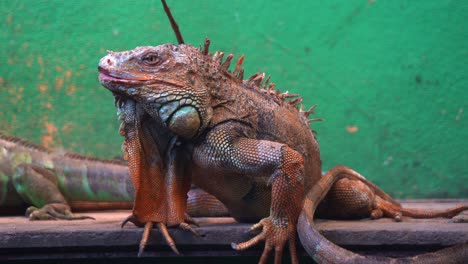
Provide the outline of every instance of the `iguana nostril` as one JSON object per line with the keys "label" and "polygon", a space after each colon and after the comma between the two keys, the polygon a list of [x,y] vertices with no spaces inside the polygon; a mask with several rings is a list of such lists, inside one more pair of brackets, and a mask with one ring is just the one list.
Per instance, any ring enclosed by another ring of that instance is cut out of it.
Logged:
{"label": "iguana nostril", "polygon": [[108,65],[112,66],[113,64],[112,60],[108,59],[107,60]]}

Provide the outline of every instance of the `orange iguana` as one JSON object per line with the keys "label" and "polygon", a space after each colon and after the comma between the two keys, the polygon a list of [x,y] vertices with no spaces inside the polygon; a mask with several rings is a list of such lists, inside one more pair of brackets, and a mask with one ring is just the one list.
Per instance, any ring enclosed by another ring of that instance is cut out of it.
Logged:
{"label": "orange iguana", "polygon": [[[259,263],[265,263],[270,252],[274,251],[276,262],[280,262],[284,246],[288,243],[293,263],[297,263],[295,242],[298,218],[302,211],[299,233],[303,241],[310,241],[315,244],[305,246],[316,260],[327,262],[377,261],[336,248],[310,226],[315,207],[338,179],[344,188],[335,190],[338,194],[333,206],[344,216],[355,216],[371,215],[376,218],[385,213],[398,218],[400,212],[394,209],[400,207],[389,196],[349,168],[342,166],[335,167],[322,176],[320,155],[318,143],[309,126],[314,107],[306,111],[302,110],[302,98],[295,94],[282,93],[262,74],[255,74],[244,81],[243,57],[239,58],[231,73],[229,69],[233,55],[229,54],[224,61],[223,52],[209,53],[209,39],[201,49],[186,44],[179,38],[179,45],[167,44],[154,47],[146,46],[123,52],[110,52],[99,61],[100,83],[114,94],[117,101],[122,124],[119,131],[124,138],[123,148],[135,190],[135,200],[132,215],[125,219],[145,228],[139,252],[142,253],[151,229],[155,225],[160,228],[170,246],[177,252],[174,242],[168,233],[167,226],[174,226],[193,231],[186,216],[186,195],[192,182],[216,197],[226,206],[232,216],[239,221],[260,221],[251,228],[262,232],[249,241],[232,245],[234,249],[244,250],[265,240],[265,247]],[[463,245],[436,254],[441,257],[467,257],[467,246]],[[431,255],[422,255],[412,260],[423,261],[436,259]],[[455,208],[455,213],[468,207]],[[321,208],[326,212],[331,209]]]}

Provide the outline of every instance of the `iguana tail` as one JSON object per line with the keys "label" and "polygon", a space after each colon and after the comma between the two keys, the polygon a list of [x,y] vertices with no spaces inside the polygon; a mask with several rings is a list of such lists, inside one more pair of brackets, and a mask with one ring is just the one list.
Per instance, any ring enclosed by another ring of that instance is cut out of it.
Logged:
{"label": "iguana tail", "polygon": [[335,182],[340,179],[345,178],[356,180],[362,180],[363,178],[360,174],[344,166],[336,166],[327,172],[321,179],[307,194],[302,212],[299,218],[298,225],[298,231],[301,242],[303,246],[310,256],[318,263],[464,263],[468,258],[468,243],[463,243],[431,253],[423,254],[411,257],[399,258],[389,258],[378,256],[365,256],[357,254],[342,248],[334,244],[321,235],[315,227],[314,229],[313,217],[316,207],[325,196]]}
{"label": "iguana tail", "polygon": [[440,217],[451,218],[463,211],[468,209],[468,205],[461,205],[451,208],[439,210],[433,210],[410,208],[405,208],[394,204],[376,197],[376,202],[379,208],[384,211],[384,214],[389,216],[394,217],[399,214],[405,216],[416,218],[431,218]]}

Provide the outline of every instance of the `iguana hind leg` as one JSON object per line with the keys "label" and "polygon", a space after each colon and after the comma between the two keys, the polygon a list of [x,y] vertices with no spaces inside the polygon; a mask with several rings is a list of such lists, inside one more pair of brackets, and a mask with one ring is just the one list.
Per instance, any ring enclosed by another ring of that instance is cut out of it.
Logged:
{"label": "iguana hind leg", "polygon": [[26,216],[28,216],[30,220],[50,220],[59,219],[70,220],[95,219],[88,216],[75,216],[71,211],[71,209],[58,187],[57,177],[53,171],[34,164],[20,164],[17,167],[13,180],[14,187],[21,197],[28,203],[33,205],[26,210]]}
{"label": "iguana hind leg", "polygon": [[388,196],[384,195],[383,191],[372,185],[366,179],[349,179],[345,178],[337,181],[332,187],[318,207],[317,212],[318,217],[330,219],[359,219],[369,217],[373,219],[378,219],[384,217],[388,217],[393,219],[398,222],[402,221],[402,216],[406,216],[414,218],[429,218],[442,217],[451,218],[463,211],[468,209],[468,206],[463,205],[443,210],[416,209],[403,207]]}
{"label": "iguana hind leg", "polygon": [[468,244],[464,243],[434,252],[414,256],[399,258],[389,258],[381,256],[375,256],[371,255],[367,256],[357,254],[340,247],[325,238],[314,226],[314,216],[315,210],[318,204],[326,195],[336,181],[345,178],[359,181],[363,177],[356,172],[344,166],[335,166],[326,173],[309,191],[306,196],[303,209],[298,222],[298,233],[302,244],[309,255],[318,263],[415,263],[465,263],[468,256]]}

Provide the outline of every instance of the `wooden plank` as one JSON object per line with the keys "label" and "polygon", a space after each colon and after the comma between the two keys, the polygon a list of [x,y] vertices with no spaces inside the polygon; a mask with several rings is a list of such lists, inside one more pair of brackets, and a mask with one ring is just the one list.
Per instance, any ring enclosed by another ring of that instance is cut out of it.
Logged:
{"label": "wooden plank", "polygon": [[[129,224],[121,230],[120,221],[130,214],[130,211],[110,211],[82,213],[96,218],[96,220],[62,221],[30,221],[24,217],[16,216],[0,217],[0,257],[8,259],[27,258],[36,258],[42,254],[55,252],[59,258],[66,258],[74,256],[96,256],[131,257],[135,256],[142,233],[142,229]],[[317,226],[326,237],[340,245],[355,249],[385,246],[398,246],[438,248],[460,243],[468,243],[468,223],[451,223],[449,219],[413,219],[404,217],[402,222],[397,223],[389,219],[349,221],[317,220]],[[237,252],[229,248],[232,242],[242,242],[254,236],[247,231],[252,224],[240,224],[228,217],[224,218],[196,218],[200,225],[197,229],[204,236],[198,237],[179,229],[170,229],[171,234],[181,252],[186,256],[246,256],[259,254],[261,247],[245,252]],[[158,231],[155,229],[149,240],[148,256],[170,256],[174,255],[166,245]],[[427,208],[443,208],[450,207],[461,202],[433,202],[409,201],[404,203],[407,206]]]}

